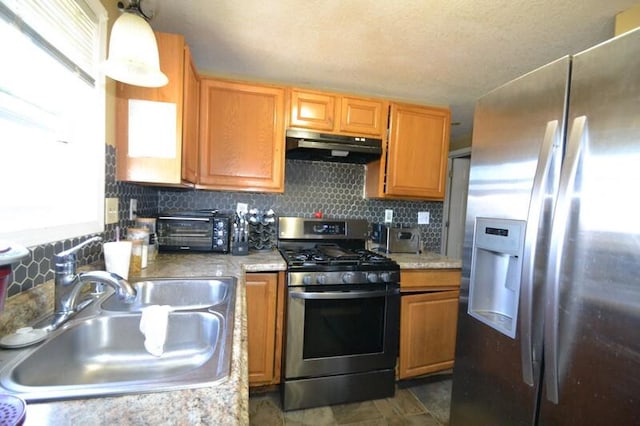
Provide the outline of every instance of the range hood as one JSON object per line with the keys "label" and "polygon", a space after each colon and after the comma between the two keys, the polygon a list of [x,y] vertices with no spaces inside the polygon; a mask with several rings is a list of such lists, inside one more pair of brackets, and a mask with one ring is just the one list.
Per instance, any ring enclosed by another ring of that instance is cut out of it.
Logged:
{"label": "range hood", "polygon": [[286,158],[314,161],[323,161],[347,163],[365,164],[380,159],[382,151],[382,139],[327,134],[294,129],[288,129],[286,132]]}

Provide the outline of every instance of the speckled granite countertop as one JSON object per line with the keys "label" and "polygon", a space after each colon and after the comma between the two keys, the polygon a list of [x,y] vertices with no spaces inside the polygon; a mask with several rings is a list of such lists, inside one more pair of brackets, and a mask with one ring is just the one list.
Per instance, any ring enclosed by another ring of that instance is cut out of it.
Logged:
{"label": "speckled granite countertop", "polygon": [[[273,271],[285,270],[287,266],[277,251],[239,256],[204,254],[162,254],[141,273],[139,277],[200,277],[233,276],[238,278],[238,287],[236,297],[232,361],[230,376],[227,380],[214,386],[195,389],[62,401],[46,403],[28,403],[25,425],[76,425],[80,424],[103,425],[248,425],[248,370],[244,272]],[[7,300],[5,311],[0,317],[0,332],[4,334],[28,323],[52,310],[53,306],[53,283],[46,283]]]}
{"label": "speckled granite countertop", "polygon": [[457,269],[461,268],[461,260],[453,259],[434,252],[423,252],[419,254],[405,253],[392,253],[387,255],[399,264],[401,269]]}

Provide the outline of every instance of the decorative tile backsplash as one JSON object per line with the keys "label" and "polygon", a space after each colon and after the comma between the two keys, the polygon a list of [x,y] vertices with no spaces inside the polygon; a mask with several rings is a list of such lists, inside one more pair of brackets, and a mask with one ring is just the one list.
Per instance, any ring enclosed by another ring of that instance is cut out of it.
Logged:
{"label": "decorative tile backsplash", "polygon": [[[130,199],[138,199],[138,216],[152,216],[164,210],[216,208],[222,210],[235,211],[237,202],[247,203],[249,207],[264,210],[272,209],[280,216],[301,216],[310,217],[319,210],[327,218],[359,218],[374,222],[383,222],[385,209],[394,209],[394,223],[406,226],[416,226],[418,211],[428,211],[430,215],[430,225],[419,225],[426,250],[439,252],[440,248],[443,208],[443,202],[368,200],[363,197],[364,183],[364,165],[313,162],[297,160],[286,160],[285,194],[251,193],[148,187],[116,181],[116,161],[115,148],[107,144],[106,156],[105,197],[119,197],[119,226],[123,231],[133,223],[128,220]],[[53,278],[53,254],[72,247],[94,235],[87,236],[31,247],[31,256],[14,269],[14,279],[8,290],[9,297]],[[87,246],[77,254],[80,265],[96,262],[102,257],[101,244],[97,243]],[[115,240],[116,228],[115,224],[105,226],[105,232],[100,234],[105,242]]]}
{"label": "decorative tile backsplash", "polygon": [[285,194],[246,193],[181,189],[159,189],[158,211],[180,209],[214,209],[235,211],[237,202],[247,203],[249,207],[264,210],[273,209],[278,216],[295,216],[312,217],[313,213],[319,211],[326,217],[335,218],[356,218],[365,219],[371,222],[384,222],[384,209],[394,209],[394,224],[401,224],[405,226],[416,226],[418,211],[430,211],[430,225],[420,225],[422,236],[426,249],[432,251],[440,251],[443,203],[439,202],[368,200],[363,197],[364,179],[364,165],[286,160]]}

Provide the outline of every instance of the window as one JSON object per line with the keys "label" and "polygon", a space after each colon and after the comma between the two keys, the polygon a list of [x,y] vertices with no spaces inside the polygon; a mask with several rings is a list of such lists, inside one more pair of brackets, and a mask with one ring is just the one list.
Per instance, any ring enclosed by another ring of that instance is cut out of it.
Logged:
{"label": "window", "polygon": [[0,0],[0,56],[3,60],[0,69],[0,213],[0,238],[30,246],[104,231],[105,88],[104,77],[99,67],[105,57],[107,14],[99,0]]}

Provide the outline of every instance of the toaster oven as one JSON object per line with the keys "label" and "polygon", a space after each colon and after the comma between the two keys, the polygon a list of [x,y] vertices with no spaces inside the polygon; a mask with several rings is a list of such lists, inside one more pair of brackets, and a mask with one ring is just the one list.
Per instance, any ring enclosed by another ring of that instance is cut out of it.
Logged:
{"label": "toaster oven", "polygon": [[391,227],[384,224],[373,223],[372,226],[371,238],[374,250],[381,251],[388,253],[420,253],[420,230],[417,228],[411,228]]}
{"label": "toaster oven", "polygon": [[157,221],[157,232],[159,251],[188,251],[207,252],[228,253],[230,248],[230,231],[232,220],[231,214],[222,213],[216,210],[196,210],[192,211],[168,211],[159,215]]}

